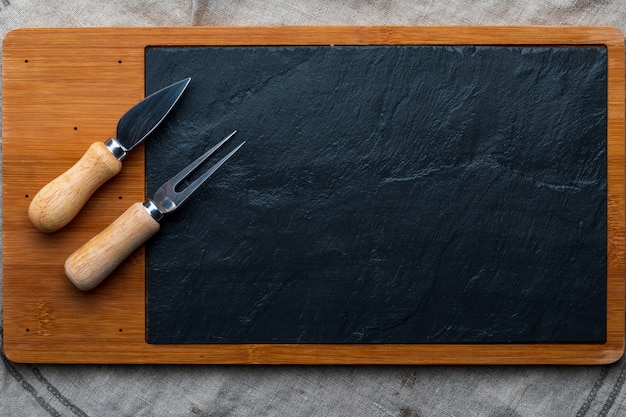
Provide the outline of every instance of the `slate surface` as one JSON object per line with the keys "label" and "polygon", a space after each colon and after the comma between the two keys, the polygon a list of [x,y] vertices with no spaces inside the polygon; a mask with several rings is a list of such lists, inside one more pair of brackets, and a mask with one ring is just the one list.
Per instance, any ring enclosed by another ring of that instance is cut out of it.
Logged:
{"label": "slate surface", "polygon": [[163,222],[161,232],[147,244],[147,338],[149,343],[467,343],[602,342],[605,338],[606,266],[606,50],[598,48],[423,47],[322,47],[150,48],[146,51],[146,90],[148,94],[187,75],[194,78],[178,107],[147,145],[147,194],[232,130],[239,129],[235,141],[247,140],[245,147],[181,209]]}

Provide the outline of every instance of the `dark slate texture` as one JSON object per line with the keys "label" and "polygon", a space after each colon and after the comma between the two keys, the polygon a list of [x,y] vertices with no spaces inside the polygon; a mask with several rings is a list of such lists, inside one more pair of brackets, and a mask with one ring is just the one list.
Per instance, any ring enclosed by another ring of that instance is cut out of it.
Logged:
{"label": "dark slate texture", "polygon": [[606,334],[606,187],[607,56],[604,48],[406,46],[332,47],[251,47],[149,48],[146,52],[146,94],[187,76],[193,80],[175,112],[146,145],[148,194],[228,133],[239,130],[233,144],[248,141],[238,154],[180,210],[163,221],[161,232],[147,244],[147,338],[149,343],[484,343],[603,342]]}

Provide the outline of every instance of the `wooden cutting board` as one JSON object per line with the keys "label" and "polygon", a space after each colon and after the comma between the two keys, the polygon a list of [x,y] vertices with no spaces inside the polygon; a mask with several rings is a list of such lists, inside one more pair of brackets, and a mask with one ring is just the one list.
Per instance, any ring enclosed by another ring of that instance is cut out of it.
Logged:
{"label": "wooden cutting board", "polygon": [[[613,362],[622,356],[624,345],[624,55],[622,34],[612,28],[574,27],[346,27],[204,28],[21,29],[8,34],[3,45],[3,282],[4,349],[9,359],[20,362],[76,363],[198,363],[381,364],[596,364]],[[140,147],[125,158],[122,173],[103,186],[70,225],[55,234],[41,234],[30,223],[26,215],[30,200],[42,186],[73,164],[91,143],[114,136],[118,117],[144,96],[145,49],[152,46],[193,46],[333,45],[470,45],[605,46],[608,55],[607,290],[606,343],[465,344],[147,344],[146,339],[145,251],[140,248],[102,285],[88,294],[75,289],[63,273],[63,262],[71,252],[110,223],[132,203],[145,200],[144,148]]]}

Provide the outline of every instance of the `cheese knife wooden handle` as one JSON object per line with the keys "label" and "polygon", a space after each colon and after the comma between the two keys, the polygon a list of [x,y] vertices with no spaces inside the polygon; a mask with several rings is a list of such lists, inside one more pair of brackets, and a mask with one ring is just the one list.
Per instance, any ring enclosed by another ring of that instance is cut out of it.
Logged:
{"label": "cheese knife wooden handle", "polygon": [[91,290],[101,282],[112,272],[132,253],[160,229],[160,225],[151,215],[143,204],[138,202],[129,207],[125,212],[106,228],[69,256],[65,263],[65,273],[75,286],[84,291]]}
{"label": "cheese knife wooden handle", "polygon": [[66,171],[41,189],[35,196],[31,202],[28,211],[28,217],[38,230],[45,232],[54,232],[65,226],[75,217],[91,196],[102,184],[120,172],[122,167],[121,161],[116,158],[102,142],[96,142],[91,145],[79,161]]}

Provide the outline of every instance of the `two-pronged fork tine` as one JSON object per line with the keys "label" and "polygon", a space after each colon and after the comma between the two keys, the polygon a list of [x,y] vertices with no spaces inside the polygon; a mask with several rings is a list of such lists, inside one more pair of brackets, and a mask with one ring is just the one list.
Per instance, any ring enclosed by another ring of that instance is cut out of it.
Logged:
{"label": "two-pronged fork tine", "polygon": [[200,157],[194,161],[165,183],[155,192],[154,196],[143,203],[135,203],[110,225],[72,254],[65,262],[65,272],[69,279],[81,290],[90,290],[104,280],[120,263],[160,229],[159,221],[167,214],[175,210],[231,157],[238,151],[245,142],[242,143],[213,165],[181,191],[176,191],[176,187],[193,172],[199,168],[207,159],[218,151],[236,132],[235,131]]}
{"label": "two-pronged fork tine", "polygon": [[[179,206],[192,194],[236,152],[241,148],[245,142],[243,142],[212,166],[204,173],[181,191],[176,191],[176,187],[189,175],[198,169],[203,162],[214,154],[230,139],[235,135],[235,131],[190,164],[173,177],[163,184],[155,193],[152,200],[162,215],[173,211]],[[155,220],[160,220],[158,213],[155,213]]]}

